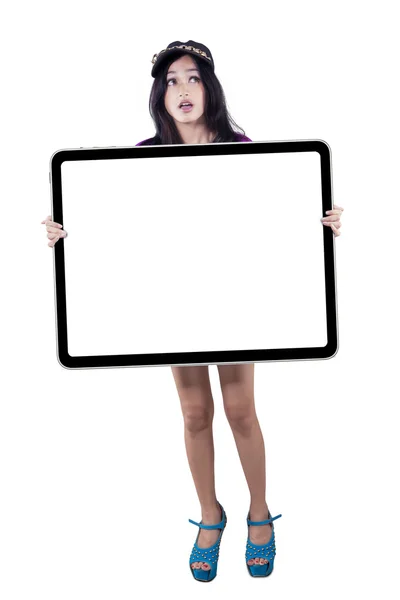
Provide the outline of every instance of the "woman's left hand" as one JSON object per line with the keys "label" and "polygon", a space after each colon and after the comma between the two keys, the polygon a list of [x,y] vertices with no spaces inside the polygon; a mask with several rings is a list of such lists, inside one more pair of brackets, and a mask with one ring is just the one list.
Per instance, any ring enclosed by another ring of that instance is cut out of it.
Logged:
{"label": "woman's left hand", "polygon": [[322,224],[331,227],[334,233],[335,237],[340,235],[342,233],[338,230],[341,226],[340,218],[344,209],[334,204],[333,206],[333,210],[326,211],[326,214],[330,216],[321,218]]}

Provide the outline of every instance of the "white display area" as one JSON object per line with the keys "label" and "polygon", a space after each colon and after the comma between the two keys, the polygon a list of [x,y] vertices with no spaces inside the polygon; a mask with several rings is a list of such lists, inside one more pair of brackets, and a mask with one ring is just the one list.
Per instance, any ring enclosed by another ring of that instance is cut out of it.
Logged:
{"label": "white display area", "polygon": [[[320,154],[316,152],[224,155],[70,161],[61,164],[63,224],[69,235],[64,241],[68,345],[68,353],[73,356],[313,347],[324,347],[327,342],[325,296]],[[139,149],[146,156],[147,147]]]}

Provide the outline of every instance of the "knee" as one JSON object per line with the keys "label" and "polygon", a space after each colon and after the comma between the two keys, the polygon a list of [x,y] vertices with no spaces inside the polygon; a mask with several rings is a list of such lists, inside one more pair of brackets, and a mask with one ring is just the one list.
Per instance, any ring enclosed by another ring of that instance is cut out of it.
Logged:
{"label": "knee", "polygon": [[227,399],[224,403],[224,407],[226,416],[231,428],[233,431],[245,436],[249,436],[257,422],[257,418],[252,399],[248,398],[235,398]]}
{"label": "knee", "polygon": [[213,411],[203,406],[192,406],[183,411],[183,415],[185,428],[188,432],[193,434],[198,433],[202,431],[211,427],[213,419]]}

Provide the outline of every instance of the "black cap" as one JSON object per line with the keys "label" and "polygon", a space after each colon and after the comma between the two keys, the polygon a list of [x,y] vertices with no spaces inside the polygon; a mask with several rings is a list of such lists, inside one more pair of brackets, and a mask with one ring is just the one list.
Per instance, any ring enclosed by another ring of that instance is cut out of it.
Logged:
{"label": "black cap", "polygon": [[213,72],[214,70],[214,62],[210,50],[203,44],[190,40],[185,43],[178,41],[173,42],[168,45],[166,49],[162,50],[157,54],[154,54],[152,61],[153,65],[154,65],[151,72],[152,77],[156,77],[160,69],[165,63],[165,61],[182,54],[187,53],[195,55],[202,59],[206,62],[211,65]]}

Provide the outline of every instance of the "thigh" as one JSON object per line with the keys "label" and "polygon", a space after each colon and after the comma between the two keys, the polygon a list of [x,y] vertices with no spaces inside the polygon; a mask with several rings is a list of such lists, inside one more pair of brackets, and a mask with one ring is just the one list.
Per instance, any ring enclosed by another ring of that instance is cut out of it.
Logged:
{"label": "thigh", "polygon": [[217,365],[224,401],[233,396],[237,397],[238,396],[245,397],[250,399],[254,399],[254,363],[250,364],[222,365]]}
{"label": "thigh", "polygon": [[209,365],[202,366],[176,366],[171,367],[175,383],[181,402],[183,409],[189,405],[199,405],[208,406],[213,403],[211,385],[209,375]]}
{"label": "thigh", "polygon": [[205,389],[211,389],[209,374],[209,368],[208,364],[203,366],[172,366],[171,368],[177,389],[181,389],[193,387]]}

